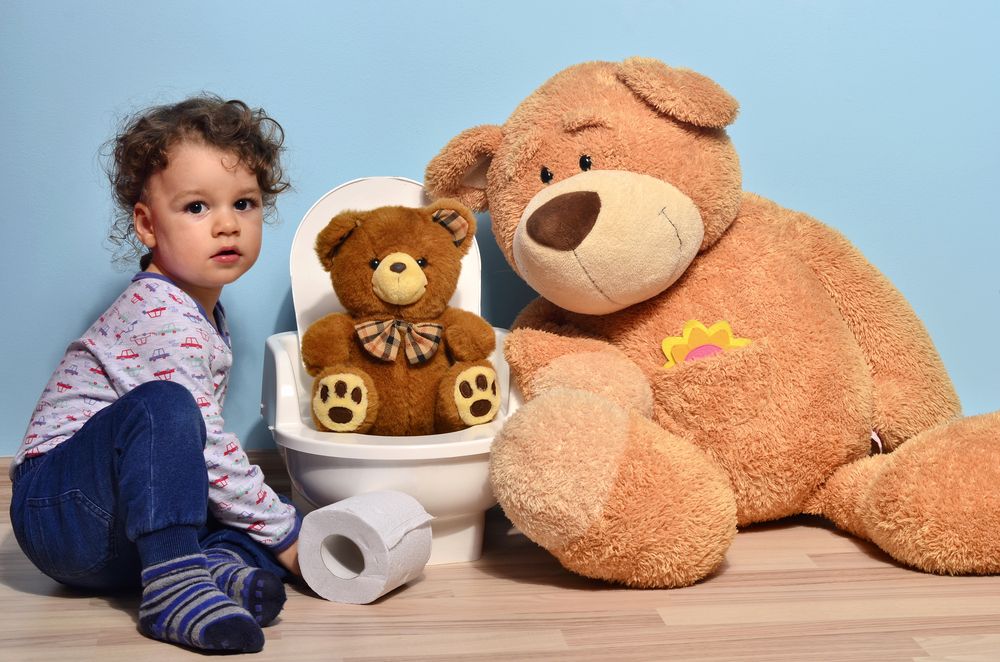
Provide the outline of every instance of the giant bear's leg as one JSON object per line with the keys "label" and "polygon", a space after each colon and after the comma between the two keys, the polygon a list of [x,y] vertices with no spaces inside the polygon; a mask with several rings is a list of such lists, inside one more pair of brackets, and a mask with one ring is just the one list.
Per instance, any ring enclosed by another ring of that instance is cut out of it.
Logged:
{"label": "giant bear's leg", "polygon": [[827,517],[843,528],[872,541],[899,561],[926,571],[947,574],[990,574],[1000,572],[1000,411],[943,423],[918,435],[887,455],[876,455],[841,468],[823,486],[810,510]]}
{"label": "giant bear's leg", "polygon": [[494,491],[506,514],[522,532],[556,556],[565,567],[582,575],[642,587],[668,587],[688,585],[710,574],[721,562],[736,532],[736,504],[726,474],[701,449],[667,432],[648,419],[595,394],[573,389],[555,388],[539,395],[511,416],[492,446],[491,474]]}

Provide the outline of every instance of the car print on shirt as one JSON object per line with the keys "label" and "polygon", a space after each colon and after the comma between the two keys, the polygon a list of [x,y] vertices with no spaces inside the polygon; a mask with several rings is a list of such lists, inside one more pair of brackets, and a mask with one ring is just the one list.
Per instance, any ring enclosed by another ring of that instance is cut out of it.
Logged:
{"label": "car print on shirt", "polygon": [[153,373],[155,377],[159,380],[164,381],[172,381],[173,374],[175,373],[175,368],[168,368]]}
{"label": "car print on shirt", "polygon": [[132,336],[132,340],[135,344],[140,346],[145,345],[149,337],[156,335],[150,332],[149,332]]}

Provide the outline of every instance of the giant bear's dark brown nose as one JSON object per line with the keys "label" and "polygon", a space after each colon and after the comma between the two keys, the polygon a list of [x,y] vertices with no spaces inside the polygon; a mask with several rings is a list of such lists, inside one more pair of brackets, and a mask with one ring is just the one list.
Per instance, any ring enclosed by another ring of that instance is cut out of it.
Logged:
{"label": "giant bear's dark brown nose", "polygon": [[529,236],[538,243],[557,250],[569,251],[575,249],[586,237],[595,224],[601,208],[601,201],[598,193],[591,191],[578,191],[560,195],[545,203],[532,213],[526,222],[526,230]]}

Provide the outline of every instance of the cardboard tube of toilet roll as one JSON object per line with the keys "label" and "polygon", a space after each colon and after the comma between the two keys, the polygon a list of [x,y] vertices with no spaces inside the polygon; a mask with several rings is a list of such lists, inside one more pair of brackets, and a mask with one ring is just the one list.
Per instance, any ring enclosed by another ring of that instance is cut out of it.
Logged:
{"label": "cardboard tube of toilet roll", "polygon": [[309,513],[302,522],[299,538],[299,561],[303,577],[312,590],[325,599],[342,603],[367,604],[420,575],[429,558],[431,549],[431,517],[414,497],[398,491],[379,491],[349,498]]}

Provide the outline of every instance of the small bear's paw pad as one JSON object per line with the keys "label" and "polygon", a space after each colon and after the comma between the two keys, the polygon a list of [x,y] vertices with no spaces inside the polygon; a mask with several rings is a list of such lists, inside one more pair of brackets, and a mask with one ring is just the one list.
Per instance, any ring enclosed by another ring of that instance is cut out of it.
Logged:
{"label": "small bear's paw pad", "polygon": [[318,386],[315,390],[312,403],[314,413],[321,424],[329,430],[336,432],[350,432],[358,429],[364,422],[368,407],[368,390],[361,377],[348,373],[328,375],[320,379]]}
{"label": "small bear's paw pad", "polygon": [[455,380],[454,397],[460,419],[467,425],[475,425],[485,423],[493,420],[499,410],[500,400],[496,373],[492,368],[480,366],[474,366],[461,372]]}

